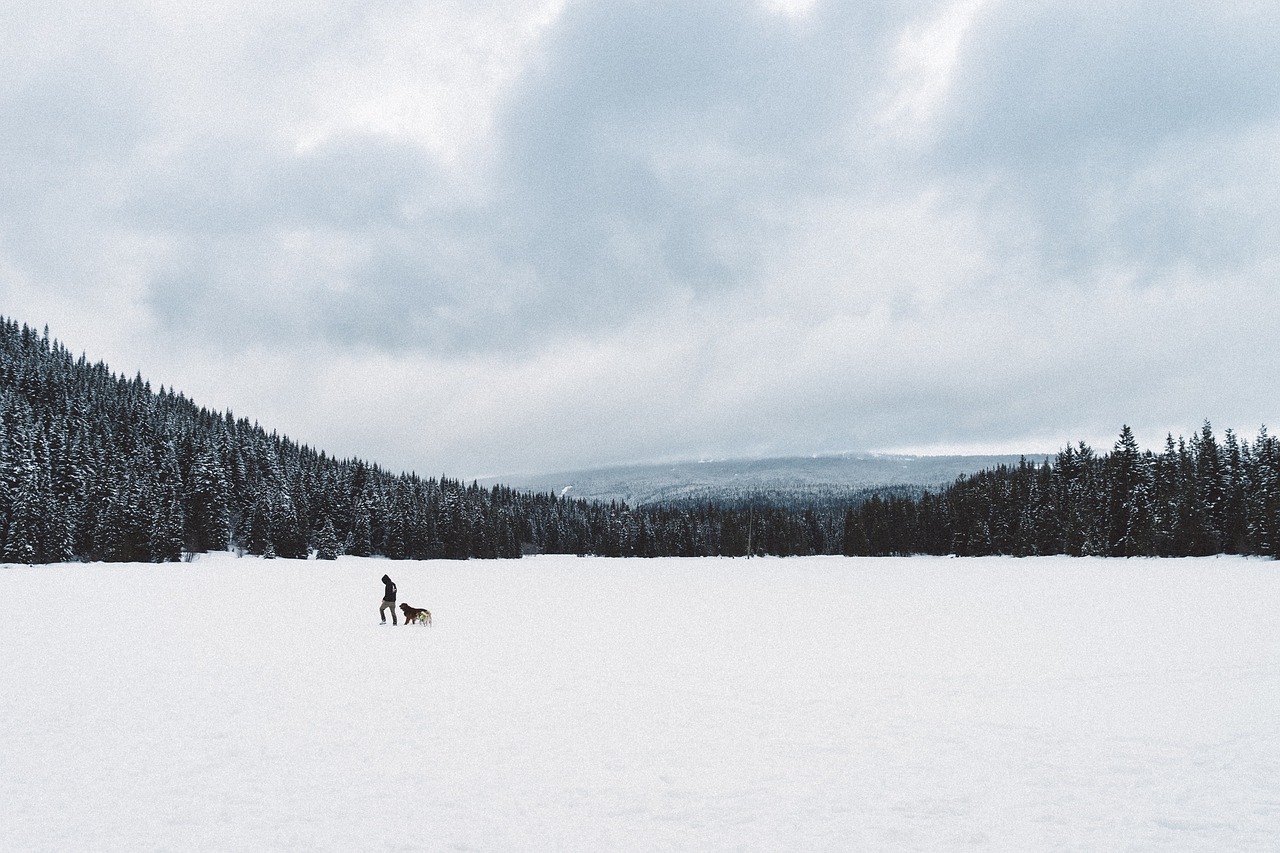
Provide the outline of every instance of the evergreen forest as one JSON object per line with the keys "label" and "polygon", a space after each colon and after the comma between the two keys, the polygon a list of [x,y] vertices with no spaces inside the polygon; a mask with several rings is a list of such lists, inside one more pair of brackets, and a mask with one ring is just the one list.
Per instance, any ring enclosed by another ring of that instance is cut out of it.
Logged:
{"label": "evergreen forest", "polygon": [[199,552],[230,549],[266,557],[334,559],[340,554],[407,559],[516,558],[533,552],[615,556],[873,555],[952,554],[1171,556],[1229,553],[1274,556],[1280,551],[1280,444],[1262,428],[1254,441],[1241,441],[1229,430],[1219,442],[1208,422],[1188,440],[1168,437],[1161,452],[1141,451],[1127,426],[1109,454],[1079,444],[1038,465],[1025,462],[964,476],[938,491],[897,488],[858,492],[842,504],[828,495],[808,503],[801,497],[630,507],[388,471],[369,461],[335,458],[242,418],[201,408],[179,392],[115,373],[27,326],[0,317],[0,562],[32,564],[71,561],[177,561]]}

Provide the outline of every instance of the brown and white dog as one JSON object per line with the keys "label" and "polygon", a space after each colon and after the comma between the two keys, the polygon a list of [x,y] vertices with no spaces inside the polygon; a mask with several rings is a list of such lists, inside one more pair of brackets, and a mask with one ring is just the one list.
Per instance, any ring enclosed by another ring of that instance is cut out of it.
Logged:
{"label": "brown and white dog", "polygon": [[431,626],[431,615],[429,610],[416,608],[404,603],[399,605],[404,615],[404,620],[406,625],[413,622],[417,622]]}

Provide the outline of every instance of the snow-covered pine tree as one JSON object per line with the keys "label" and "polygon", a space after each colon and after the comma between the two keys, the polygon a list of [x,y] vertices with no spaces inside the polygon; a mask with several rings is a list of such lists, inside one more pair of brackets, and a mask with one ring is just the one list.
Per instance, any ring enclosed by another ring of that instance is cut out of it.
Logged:
{"label": "snow-covered pine tree", "polygon": [[188,489],[186,512],[186,535],[188,550],[200,552],[227,550],[230,533],[229,484],[222,462],[212,446],[207,445],[199,450],[192,464]]}
{"label": "snow-covered pine tree", "polygon": [[346,553],[356,556],[366,557],[372,554],[372,542],[370,514],[364,503],[360,500],[355,508],[354,521],[349,541],[346,548]]}
{"label": "snow-covered pine tree", "polygon": [[1244,461],[1244,449],[1232,429],[1226,429],[1220,453],[1223,469],[1224,498],[1223,507],[1223,548],[1227,553],[1240,554],[1250,553],[1248,538],[1248,474]]}
{"label": "snow-covered pine tree", "polygon": [[321,560],[336,560],[339,555],[339,546],[332,520],[326,517],[317,537],[316,559]]}
{"label": "snow-covered pine tree", "polygon": [[1140,452],[1132,430],[1128,425],[1124,425],[1106,467],[1109,492],[1108,513],[1109,529],[1106,553],[1112,556],[1130,557],[1149,553],[1151,530],[1150,496],[1148,486],[1149,475],[1145,459]]}
{"label": "snow-covered pine tree", "polygon": [[282,491],[277,496],[272,508],[272,543],[277,556],[292,559],[305,559],[308,554],[307,537],[300,514],[292,497],[288,492]]}
{"label": "snow-covered pine tree", "polygon": [[1194,462],[1192,470],[1194,494],[1193,515],[1195,522],[1191,553],[1195,555],[1209,555],[1219,553],[1223,550],[1225,521],[1225,497],[1224,468],[1219,448],[1210,423],[1206,419],[1199,433],[1193,434],[1191,445]]}

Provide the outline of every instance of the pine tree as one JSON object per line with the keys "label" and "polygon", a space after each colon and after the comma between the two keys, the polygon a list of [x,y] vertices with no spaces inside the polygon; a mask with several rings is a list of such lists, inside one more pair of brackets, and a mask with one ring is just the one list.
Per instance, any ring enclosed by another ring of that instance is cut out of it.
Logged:
{"label": "pine tree", "polygon": [[1110,483],[1108,553],[1112,556],[1132,557],[1148,554],[1152,537],[1151,527],[1150,495],[1147,486],[1147,469],[1131,429],[1125,424],[1109,460]]}
{"label": "pine tree", "polygon": [[866,556],[869,552],[869,545],[860,512],[852,507],[845,511],[841,553],[846,556]]}
{"label": "pine tree", "polygon": [[1178,514],[1178,467],[1176,447],[1171,432],[1166,437],[1164,451],[1153,458],[1152,481],[1152,523],[1153,553],[1157,556],[1168,556],[1174,553]]}
{"label": "pine tree", "polygon": [[229,483],[221,461],[212,447],[205,446],[197,455],[192,465],[187,506],[186,536],[189,550],[201,552],[227,550],[230,538]]}
{"label": "pine tree", "polygon": [[321,560],[336,560],[339,555],[339,549],[337,537],[331,520],[326,517],[323,525],[318,533],[317,540],[316,559]]}
{"label": "pine tree", "polygon": [[1256,553],[1265,554],[1280,559],[1280,439],[1270,435],[1264,424],[1256,438],[1251,455],[1252,469],[1249,479],[1252,489],[1248,499],[1250,540]]}
{"label": "pine tree", "polygon": [[351,533],[351,537],[346,549],[347,554],[363,557],[371,556],[373,552],[370,514],[362,501],[361,501],[356,507],[354,523]]}
{"label": "pine tree", "polygon": [[1245,452],[1233,431],[1228,429],[1225,433],[1220,456],[1223,468],[1224,498],[1222,519],[1223,527],[1223,546],[1226,553],[1245,554],[1250,552],[1248,538],[1249,521],[1247,496],[1249,489],[1248,474],[1244,458]]}
{"label": "pine tree", "polygon": [[291,495],[285,491],[277,495],[271,511],[271,541],[277,556],[290,559],[305,559],[308,555],[307,535],[302,523],[301,517]]}
{"label": "pine tree", "polygon": [[1218,446],[1209,422],[1205,421],[1200,432],[1193,436],[1191,447],[1194,461],[1192,470],[1194,530],[1190,554],[1200,556],[1222,553],[1224,535],[1225,487],[1223,473],[1223,465]]}
{"label": "pine tree", "polygon": [[150,560],[154,562],[176,562],[182,559],[184,534],[183,511],[178,495],[175,490],[157,501],[152,511],[148,533],[148,548]]}

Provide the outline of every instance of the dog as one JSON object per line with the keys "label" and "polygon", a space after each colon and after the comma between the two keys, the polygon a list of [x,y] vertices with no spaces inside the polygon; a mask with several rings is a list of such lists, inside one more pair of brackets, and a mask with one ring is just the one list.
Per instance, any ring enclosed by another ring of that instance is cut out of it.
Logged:
{"label": "dog", "polygon": [[431,625],[431,615],[430,611],[425,609],[415,608],[405,603],[399,605],[404,615],[404,620],[406,625],[414,622],[418,622],[422,624]]}

